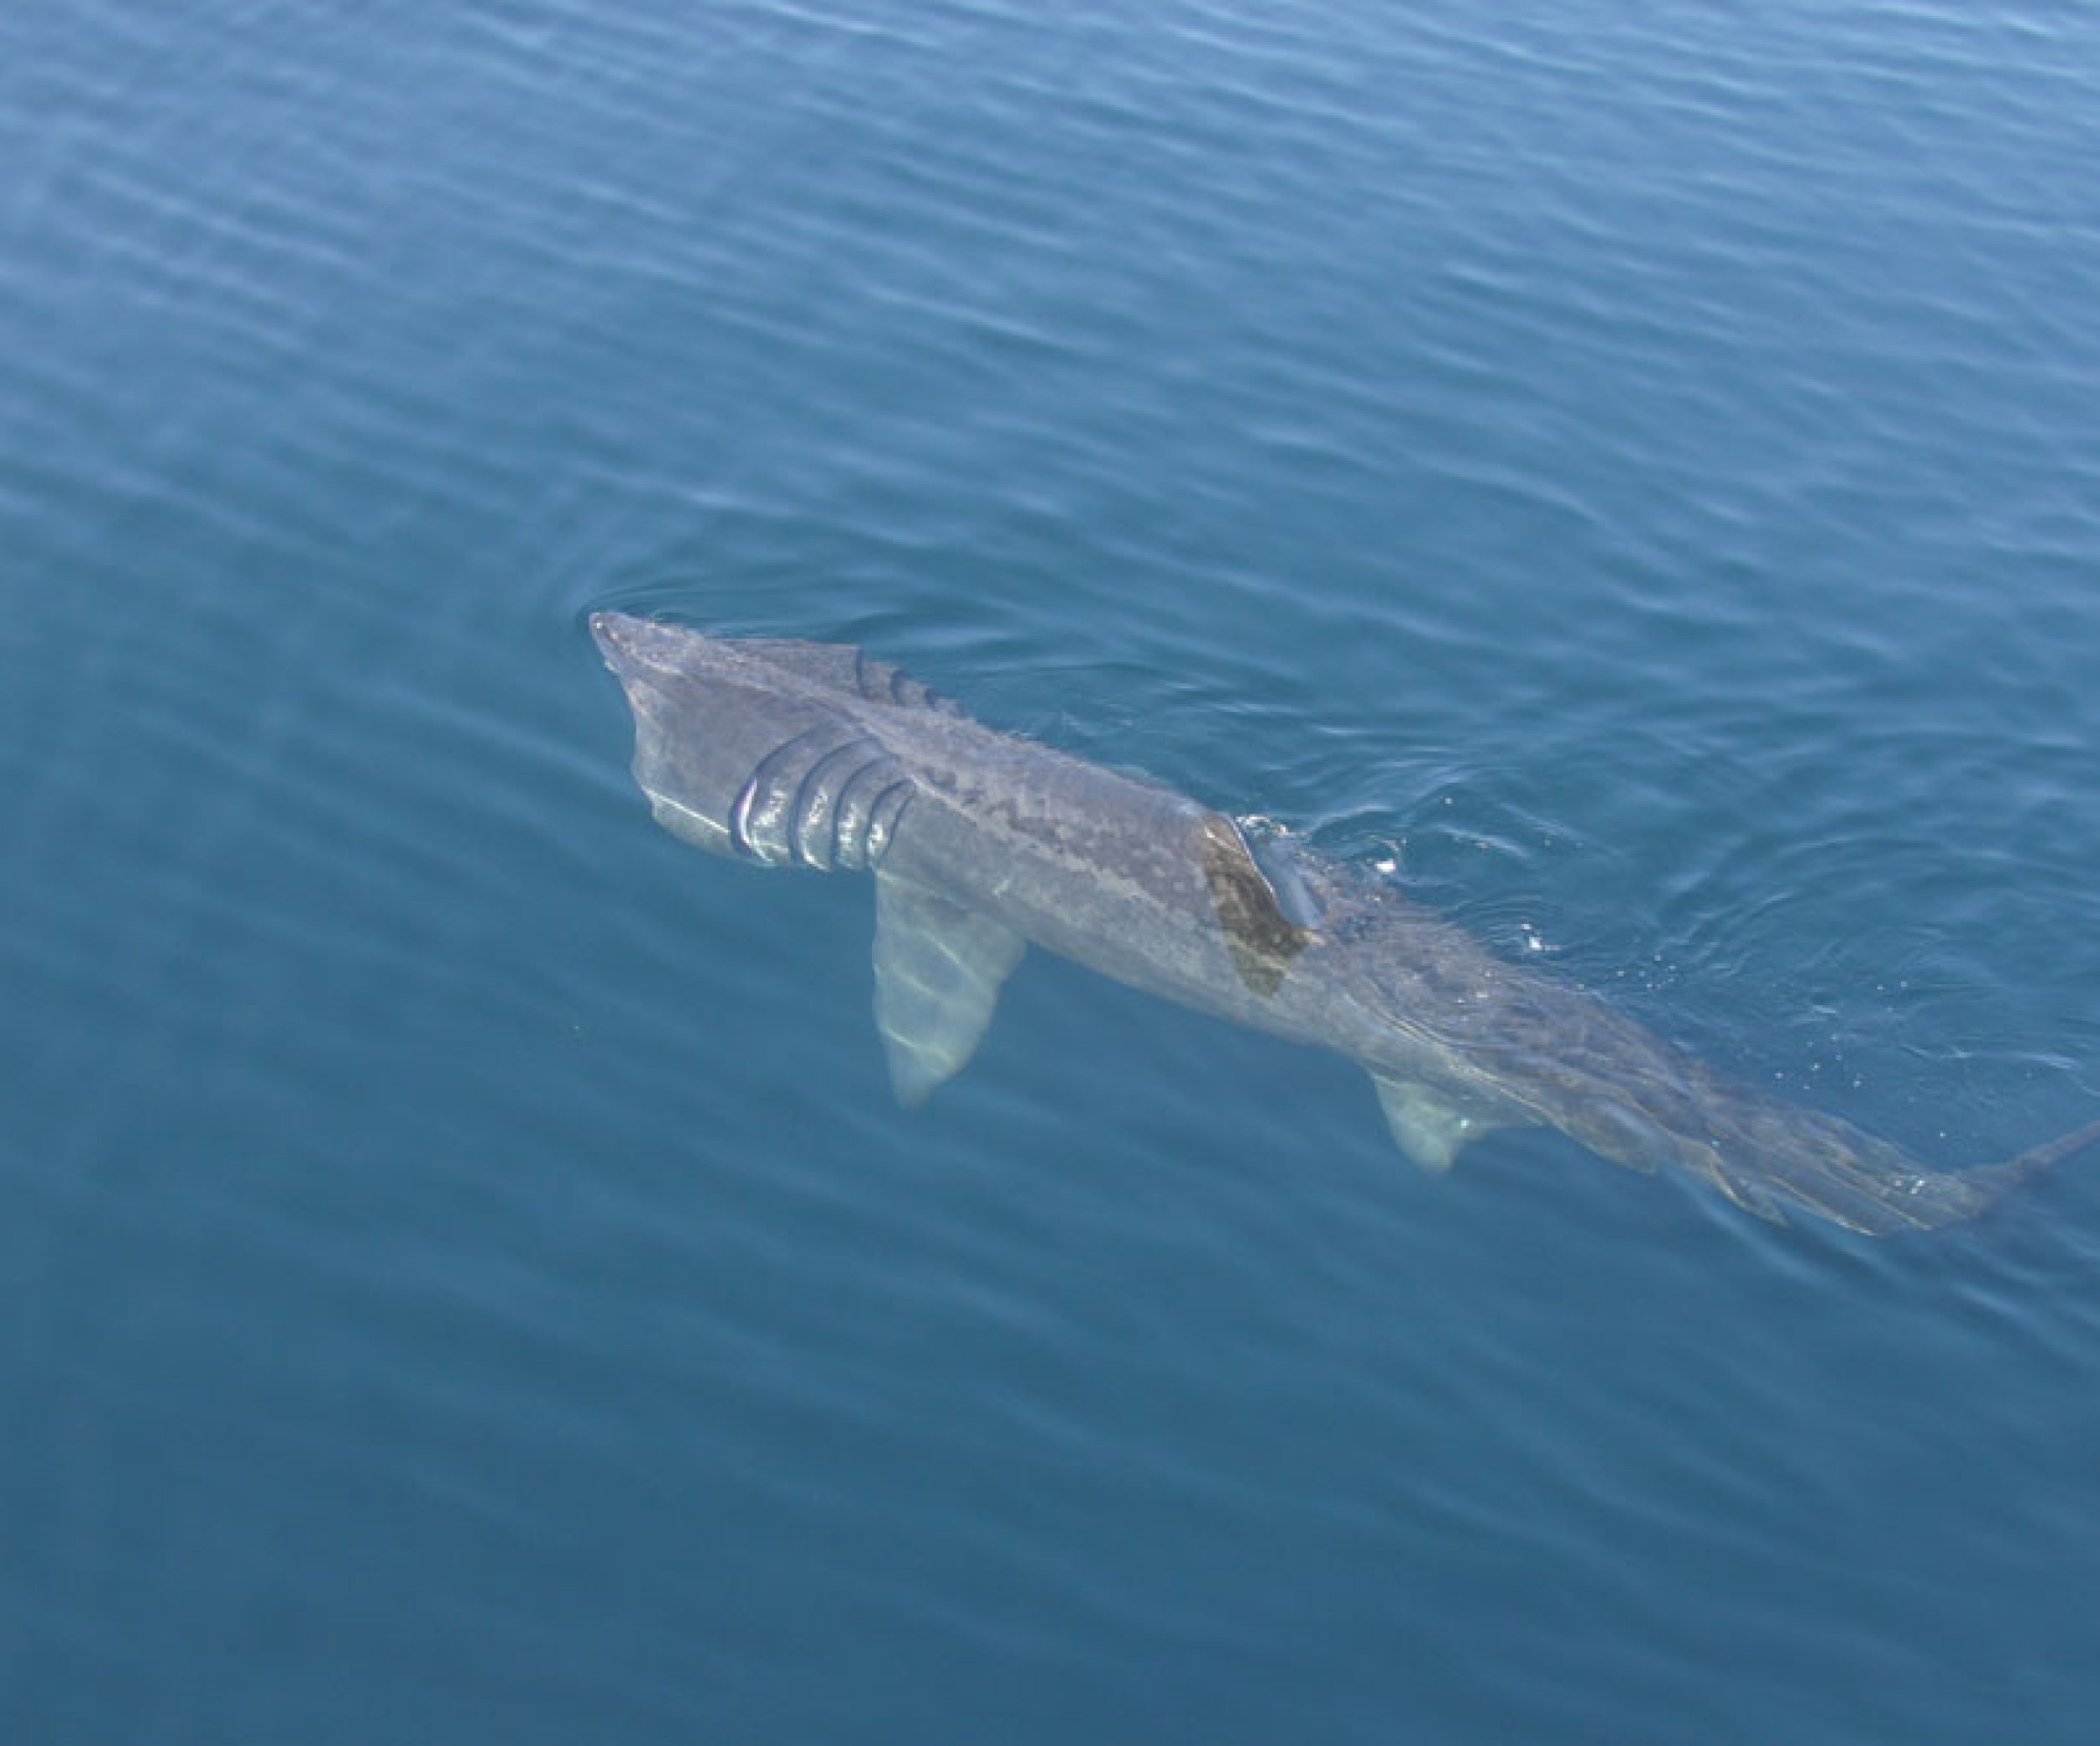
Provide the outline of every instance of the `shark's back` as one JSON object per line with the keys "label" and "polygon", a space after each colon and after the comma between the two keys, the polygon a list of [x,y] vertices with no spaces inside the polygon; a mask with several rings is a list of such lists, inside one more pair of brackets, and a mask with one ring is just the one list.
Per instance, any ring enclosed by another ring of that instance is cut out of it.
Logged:
{"label": "shark's back", "polygon": [[665,827],[712,852],[769,865],[870,870],[883,863],[908,811],[927,798],[971,811],[980,828],[1007,848],[1080,857],[1095,874],[1149,850],[1167,819],[1197,817],[1195,804],[1162,787],[980,725],[945,696],[854,646],[788,639],[720,640],[673,625],[599,613],[592,627],[628,693],[637,725],[635,773]]}

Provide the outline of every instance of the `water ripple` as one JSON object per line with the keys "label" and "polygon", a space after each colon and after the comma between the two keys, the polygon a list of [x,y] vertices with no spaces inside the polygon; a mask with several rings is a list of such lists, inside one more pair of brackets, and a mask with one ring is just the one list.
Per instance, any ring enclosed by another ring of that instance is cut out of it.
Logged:
{"label": "water ripple", "polygon": [[1757,1223],[1681,1184],[1632,1179],[1546,1132],[1499,1135],[1438,1181],[1395,1157],[1363,1075],[1032,957],[971,1070],[914,1115],[892,1107],[870,1022],[866,887],[710,862],[654,830],[625,773],[627,722],[580,620],[600,604],[869,646],[1004,726],[1278,820],[1739,1072],[1956,1165],[2088,1120],[2100,1083],[2095,592],[2096,42],[2077,12],[1780,6],[1721,20],[1603,8],[1284,13],[1230,0],[1039,10],[734,1],[705,15],[534,0],[339,15],[98,0],[0,23],[0,967],[7,988],[0,1231],[0,1720],[12,1738],[520,1738],[924,1734],[1677,1738],[2072,1738],[2091,1708],[2093,1175],[2069,1172],[1980,1228],[1888,1247]]}

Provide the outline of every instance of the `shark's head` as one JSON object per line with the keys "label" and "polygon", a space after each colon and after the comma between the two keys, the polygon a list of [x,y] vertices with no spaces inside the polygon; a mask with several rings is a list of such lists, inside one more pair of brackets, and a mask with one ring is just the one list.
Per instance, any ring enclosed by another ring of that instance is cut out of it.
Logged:
{"label": "shark's head", "polygon": [[589,620],[592,634],[627,696],[635,727],[635,776],[663,827],[705,850],[770,865],[862,868],[879,860],[910,794],[910,783],[861,719],[865,696],[844,681],[872,666],[849,651],[815,645],[728,641],[617,612],[599,612]]}

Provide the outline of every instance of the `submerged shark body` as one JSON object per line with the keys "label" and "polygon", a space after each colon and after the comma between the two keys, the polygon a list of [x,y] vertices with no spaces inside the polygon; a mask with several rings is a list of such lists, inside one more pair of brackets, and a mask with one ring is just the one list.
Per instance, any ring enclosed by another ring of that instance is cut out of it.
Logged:
{"label": "submerged shark body", "polygon": [[1394,1139],[1420,1164],[1443,1171],[1464,1146],[1498,1128],[1550,1126],[1613,1161],[1644,1172],[1672,1167],[1780,1223],[1790,1205],[1868,1233],[1937,1227],[1975,1217],[2020,1182],[2100,1139],[2100,1121],[2000,1166],[1937,1172],[1839,1119],[1777,1103],[1713,1071],[1573,985],[1511,964],[1395,890],[1159,786],[983,727],[939,695],[854,648],[788,641],[727,641],[616,613],[599,613],[590,627],[629,702],[635,724],[635,774],[661,825],[706,850],[764,865],[871,871],[876,879],[875,1013],[899,1097],[915,1105],[965,1065],[989,1025],[1001,987],[1030,942],[1141,990],[1357,1061],[1369,1072]]}

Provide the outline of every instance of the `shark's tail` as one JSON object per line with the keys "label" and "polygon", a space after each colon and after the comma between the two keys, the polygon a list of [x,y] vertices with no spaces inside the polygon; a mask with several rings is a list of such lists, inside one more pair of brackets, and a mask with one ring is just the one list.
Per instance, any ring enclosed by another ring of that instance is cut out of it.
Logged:
{"label": "shark's tail", "polygon": [[2052,1169],[2056,1165],[2100,1144],[2100,1121],[2096,1121],[2025,1151],[2004,1162],[1950,1173],[1934,1178],[1935,1184],[1956,1185],[1974,1200],[1967,1208],[1933,1223],[1952,1223],[1982,1215],[2027,1182]]}
{"label": "shark's tail", "polygon": [[1863,1234],[1878,1235],[1943,1228],[1980,1218],[2028,1182],[2075,1155],[2100,1145],[2099,1120],[1996,1164],[1944,1172],[1927,1169],[1891,1145],[1840,1123],[1824,1124],[1818,1133],[1751,1154],[1756,1161],[1723,1166],[1710,1151],[1695,1153],[1698,1174],[1739,1204],[1776,1223],[1787,1223],[1785,1203],[1806,1209]]}
{"label": "shark's tail", "polygon": [[2054,1166],[2100,1143],[2100,1119],[2022,1152],[1995,1169],[1994,1173],[2001,1177],[2008,1190],[2052,1169]]}

